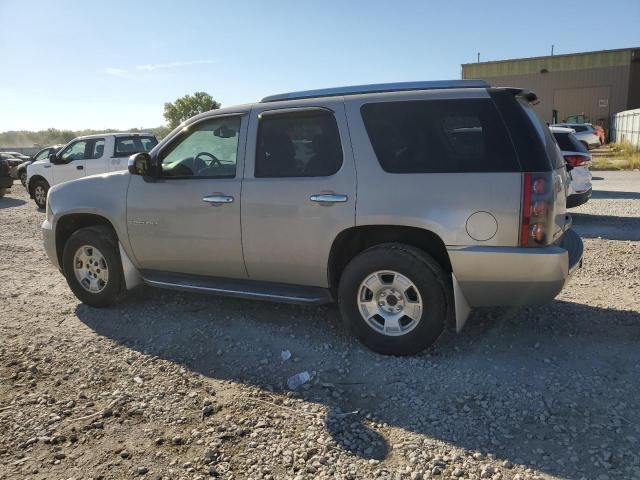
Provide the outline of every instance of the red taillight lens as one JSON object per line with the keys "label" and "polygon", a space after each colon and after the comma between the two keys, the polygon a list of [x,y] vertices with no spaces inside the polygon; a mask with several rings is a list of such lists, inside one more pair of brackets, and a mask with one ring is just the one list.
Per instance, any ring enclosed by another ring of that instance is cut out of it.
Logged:
{"label": "red taillight lens", "polygon": [[566,162],[570,165],[574,167],[583,166],[590,160],[589,157],[581,155],[567,155],[565,156],[564,157]]}
{"label": "red taillight lens", "polygon": [[532,211],[532,215],[535,216],[543,216],[547,213],[548,209],[548,206],[546,202],[538,200],[533,203]]}
{"label": "red taillight lens", "polygon": [[544,178],[536,178],[533,182],[533,193],[540,194],[544,194],[546,190],[546,182]]}
{"label": "red taillight lens", "polygon": [[531,228],[531,236],[536,243],[541,244],[545,243],[546,234],[544,225],[541,223],[534,223]]}
{"label": "red taillight lens", "polygon": [[549,227],[552,221],[554,194],[554,190],[552,187],[552,174],[549,172],[545,173],[524,173],[523,180],[522,217],[521,221],[520,240],[520,246],[537,246],[546,244],[547,240]]}

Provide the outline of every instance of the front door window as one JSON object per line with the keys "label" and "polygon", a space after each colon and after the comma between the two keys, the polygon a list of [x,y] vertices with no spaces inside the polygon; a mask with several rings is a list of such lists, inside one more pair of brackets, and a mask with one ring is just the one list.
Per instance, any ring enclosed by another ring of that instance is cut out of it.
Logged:
{"label": "front door window", "polygon": [[177,178],[235,178],[236,172],[238,141],[241,122],[240,117],[226,117],[204,121],[196,125],[191,129],[185,132],[183,138],[176,143],[162,158],[162,176]]}

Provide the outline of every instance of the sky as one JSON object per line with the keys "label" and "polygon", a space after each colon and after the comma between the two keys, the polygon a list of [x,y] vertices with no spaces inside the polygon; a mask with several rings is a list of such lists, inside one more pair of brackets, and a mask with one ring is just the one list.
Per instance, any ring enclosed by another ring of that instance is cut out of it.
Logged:
{"label": "sky", "polygon": [[0,131],[17,130],[156,127],[164,124],[163,103],[196,91],[206,91],[225,106],[256,101],[267,95],[289,91],[357,84],[460,78],[460,64],[474,62],[478,51],[483,61],[546,55],[554,44],[556,54],[640,46],[640,0],[562,2],[542,0],[524,2],[496,0],[490,2],[375,0],[174,1],[68,0],[0,0]]}

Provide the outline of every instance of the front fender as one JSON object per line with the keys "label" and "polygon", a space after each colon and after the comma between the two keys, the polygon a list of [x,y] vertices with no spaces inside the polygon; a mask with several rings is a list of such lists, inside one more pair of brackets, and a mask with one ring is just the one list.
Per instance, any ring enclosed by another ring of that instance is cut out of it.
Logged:
{"label": "front fender", "polygon": [[119,242],[129,258],[135,258],[132,253],[127,233],[126,222],[126,199],[129,182],[131,177],[127,170],[99,175],[95,175],[53,186],[49,191],[47,202],[47,220],[50,224],[53,231],[61,218],[68,215],[81,213],[101,216],[110,222],[116,232]]}

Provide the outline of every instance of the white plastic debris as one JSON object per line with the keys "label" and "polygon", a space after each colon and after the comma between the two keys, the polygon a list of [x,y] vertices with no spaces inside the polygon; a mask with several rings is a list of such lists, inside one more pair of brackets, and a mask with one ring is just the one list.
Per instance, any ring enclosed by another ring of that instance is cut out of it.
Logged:
{"label": "white plastic debris", "polygon": [[281,353],[281,358],[283,362],[288,360],[290,359],[292,355],[290,351],[288,350],[283,350]]}
{"label": "white plastic debris", "polygon": [[311,380],[311,374],[307,371],[303,371],[291,377],[287,381],[287,385],[290,390],[297,390],[301,386]]}

